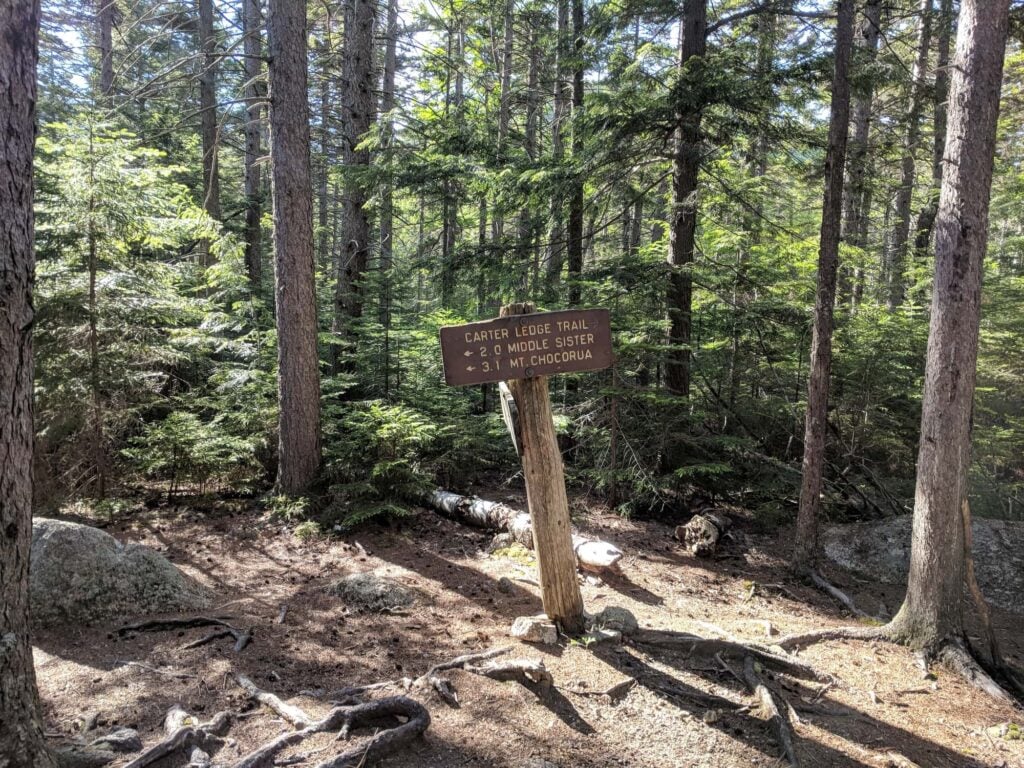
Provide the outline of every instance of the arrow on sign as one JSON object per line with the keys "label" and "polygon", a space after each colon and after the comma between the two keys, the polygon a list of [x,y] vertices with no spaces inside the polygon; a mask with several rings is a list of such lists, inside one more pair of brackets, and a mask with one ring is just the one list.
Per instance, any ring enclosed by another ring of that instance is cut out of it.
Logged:
{"label": "arrow on sign", "polygon": [[472,357],[473,353],[471,351],[467,350],[465,351],[464,352],[464,356],[467,357]]}
{"label": "arrow on sign", "polygon": [[474,366],[467,366],[466,369],[468,371],[472,371],[476,370],[476,367]]}

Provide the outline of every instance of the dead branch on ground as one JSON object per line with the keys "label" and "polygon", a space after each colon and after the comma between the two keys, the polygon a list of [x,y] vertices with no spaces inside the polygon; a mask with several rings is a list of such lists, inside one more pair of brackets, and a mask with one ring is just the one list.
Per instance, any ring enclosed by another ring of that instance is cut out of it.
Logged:
{"label": "dead branch on ground", "polygon": [[774,694],[760,679],[753,656],[748,656],[744,658],[743,675],[748,689],[758,698],[762,715],[769,721],[784,752],[791,768],[799,768],[800,763],[797,757],[794,743],[795,738],[788,714],[788,707],[784,709],[780,708]]}

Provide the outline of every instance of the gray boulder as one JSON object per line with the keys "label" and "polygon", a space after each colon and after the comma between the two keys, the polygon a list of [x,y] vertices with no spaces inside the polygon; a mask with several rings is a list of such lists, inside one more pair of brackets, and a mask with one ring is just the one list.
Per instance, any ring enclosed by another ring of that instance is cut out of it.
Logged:
{"label": "gray boulder", "polygon": [[141,545],[123,544],[104,531],[81,524],[45,518],[34,518],[31,550],[30,597],[33,620],[41,626],[68,623],[91,623],[157,613],[199,609],[209,606],[211,596],[206,589],[182,573],[163,556]]}
{"label": "gray boulder", "polygon": [[[872,579],[891,584],[905,584],[909,570],[912,516],[905,515],[880,521],[834,526],[822,533],[822,545],[826,556],[838,565]],[[1024,614],[1024,522],[975,518],[972,522],[973,553],[978,582],[986,598],[993,604],[1011,612]]]}

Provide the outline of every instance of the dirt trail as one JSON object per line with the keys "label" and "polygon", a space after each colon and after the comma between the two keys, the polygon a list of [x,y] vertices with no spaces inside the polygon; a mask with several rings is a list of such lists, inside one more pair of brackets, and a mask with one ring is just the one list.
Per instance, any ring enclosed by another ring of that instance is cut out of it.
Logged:
{"label": "dirt trail", "polygon": [[[400,528],[368,530],[349,537],[298,540],[288,524],[272,521],[249,504],[233,503],[203,514],[186,507],[146,511],[106,526],[113,535],[151,545],[219,594],[215,615],[230,615],[235,626],[255,629],[252,645],[237,655],[228,639],[187,651],[180,647],[206,633],[204,629],[115,637],[116,625],[38,631],[36,661],[49,732],[75,737],[83,715],[97,711],[100,733],[115,725],[137,728],[148,746],[160,738],[164,712],[175,702],[206,718],[220,710],[253,708],[229,676],[236,671],[319,716],[328,707],[299,693],[418,675],[438,661],[512,642],[507,631],[514,617],[541,611],[528,560],[486,553],[489,536],[423,511]],[[552,649],[520,645],[514,655],[543,659],[559,687],[544,701],[517,684],[496,682],[463,672],[451,673],[462,706],[452,710],[433,695],[420,695],[434,718],[425,738],[381,764],[411,768],[462,766],[522,767],[541,757],[563,768],[629,766],[638,768],[776,766],[781,752],[768,725],[740,708],[754,701],[724,667],[675,652],[650,651],[624,645],[567,645]],[[898,752],[923,767],[1024,766],[1024,742],[991,737],[985,729],[1022,716],[993,703],[939,668],[936,680],[925,679],[908,650],[882,643],[844,642],[814,646],[800,657],[841,681],[831,688],[786,682],[785,694],[798,710],[797,748],[805,767],[885,766],[887,752]],[[669,525],[630,521],[593,509],[577,522],[583,530],[620,545],[627,553],[622,576],[585,580],[582,589],[589,612],[613,604],[633,610],[642,625],[713,636],[717,628],[748,641],[767,642],[766,621],[778,635],[852,622],[829,597],[784,575],[780,538],[755,534],[741,522],[737,537],[714,559],[695,559],[672,540]],[[354,613],[323,589],[340,575],[370,570],[396,578],[417,595],[413,607],[393,614]],[[229,735],[236,745],[225,747],[214,762],[229,762],[288,727],[264,710],[233,725]],[[870,613],[899,606],[899,592],[832,570],[828,575]],[[1022,664],[1022,619],[997,612],[1001,643],[1011,660]],[[616,701],[579,693],[602,691],[632,677],[638,682]],[[330,735],[321,735],[289,753],[337,749]],[[332,753],[310,756],[310,766]],[[707,694],[721,700],[709,708]]]}

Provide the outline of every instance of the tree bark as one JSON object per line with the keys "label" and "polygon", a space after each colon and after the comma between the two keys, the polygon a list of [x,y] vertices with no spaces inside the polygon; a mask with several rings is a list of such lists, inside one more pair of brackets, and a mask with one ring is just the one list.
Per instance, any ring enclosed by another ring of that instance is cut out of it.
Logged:
{"label": "tree bark", "polygon": [[967,493],[980,314],[982,267],[987,245],[988,214],[1003,62],[1008,26],[1008,0],[962,0],[951,86],[944,175],[936,224],[936,261],[924,388],[908,588],[905,601],[891,625],[894,635],[913,647],[928,648],[963,635],[962,601],[965,575],[964,532],[960,512]]}
{"label": "tree bark", "polygon": [[99,83],[100,105],[108,110],[113,108],[114,73],[113,64],[113,28],[118,12],[115,0],[96,0],[97,8],[98,43],[100,64],[99,69]]}
{"label": "tree bark", "polygon": [[0,4],[0,220],[0,346],[0,531],[0,671],[0,765],[16,768],[51,768],[56,764],[46,747],[29,634],[29,565],[33,492],[33,348],[32,344],[34,260],[33,163],[40,7],[38,0],[15,0]]}
{"label": "tree bark", "polygon": [[[523,147],[529,164],[534,164],[538,158],[538,129],[540,104],[539,91],[539,76],[540,57],[538,25],[540,20],[536,14],[526,14],[527,23],[531,30],[528,36],[528,61],[525,126]],[[535,227],[533,207],[527,199],[522,206],[518,218],[518,228],[516,248],[517,258],[517,273],[521,275],[520,293],[522,298],[534,298],[538,297],[539,269],[536,260],[530,260],[534,250]]]}
{"label": "tree bark", "polygon": [[379,225],[381,285],[378,319],[384,330],[384,396],[388,397],[390,384],[390,331],[392,315],[392,299],[391,272],[393,265],[393,255],[394,185],[391,169],[394,135],[395,82],[397,69],[398,0],[388,0],[382,84],[381,111],[384,122],[382,151],[387,169],[381,192],[380,219]]}
{"label": "tree bark", "polygon": [[794,548],[791,566],[800,573],[812,566],[817,555],[818,519],[824,462],[828,399],[832,352],[833,315],[836,289],[842,209],[842,191],[850,112],[850,90],[849,71],[853,40],[854,0],[838,0],[835,48],[835,60],[828,145],[825,162],[825,186],[819,249],[817,287],[811,348],[801,487]]}
{"label": "tree bark", "polygon": [[706,50],[707,0],[684,0],[679,46],[675,141],[672,168],[672,206],[670,221],[668,262],[670,267],[667,295],[669,330],[666,363],[666,385],[670,392],[688,398],[690,391],[691,368],[692,278],[689,270],[694,258],[698,206],[697,185],[700,167],[700,146],[703,105],[691,96],[686,104],[687,96],[699,88],[699,73]]}
{"label": "tree bark", "polygon": [[[507,145],[510,123],[512,92],[511,93],[514,39],[514,3],[510,0],[505,0],[503,16],[502,49],[501,54],[497,134],[496,149],[496,163],[500,166],[507,162]],[[496,272],[501,269],[503,258],[503,246],[505,225],[503,208],[496,203],[492,218],[492,239],[494,244],[495,262],[493,266]]]}
{"label": "tree bark", "polygon": [[306,6],[304,0],[269,0],[268,27],[272,177],[275,259],[275,289],[278,330],[279,447],[277,485],[281,493],[299,494],[308,487],[317,474],[321,458],[320,445],[319,383],[310,161],[310,135],[306,62],[307,50]]}
{"label": "tree bark", "polygon": [[[334,331],[338,333],[349,331],[352,320],[362,317],[364,301],[362,283],[367,267],[370,250],[370,233],[369,214],[365,208],[367,201],[366,180],[362,177],[370,163],[370,151],[356,147],[369,130],[375,116],[373,65],[373,36],[377,4],[372,0],[350,0],[344,32],[345,51],[342,95],[343,159],[346,171],[342,210],[341,244],[335,290]],[[337,348],[335,348],[335,367],[337,367]]]}
{"label": "tree bark", "polygon": [[[552,134],[552,161],[558,169],[563,165],[565,158],[565,127],[571,107],[571,91],[567,78],[568,67],[571,48],[569,20],[569,0],[556,0],[556,21],[555,70],[553,99]],[[558,294],[558,287],[565,264],[565,251],[566,225],[564,217],[564,191],[557,188],[551,199],[551,223],[548,234],[548,247],[545,288],[548,302],[554,301]]]}
{"label": "tree bark", "polygon": [[243,91],[246,107],[244,168],[245,222],[244,232],[246,268],[252,294],[257,295],[261,292],[262,276],[262,234],[261,230],[262,198],[261,167],[258,163],[261,150],[261,121],[262,101],[266,98],[260,83],[262,48],[260,0],[242,0],[243,49],[244,55],[243,73],[245,81]]}
{"label": "tree bark", "polygon": [[912,71],[905,138],[901,163],[901,177],[896,199],[893,238],[890,251],[890,260],[887,308],[892,312],[903,303],[906,291],[907,248],[911,221],[911,208],[916,171],[915,157],[920,140],[921,119],[926,89],[925,79],[931,42],[931,30],[933,7],[933,0],[921,0],[918,45],[916,59]]}
{"label": "tree bark", "polygon": [[218,137],[216,87],[216,68],[217,64],[213,0],[198,0],[198,41],[201,54],[199,82],[200,102],[204,208],[208,215],[217,222],[221,220],[220,191],[218,161]]}
{"label": "tree bark", "polygon": [[[862,250],[867,249],[868,227],[873,185],[869,182],[871,159],[868,151],[873,108],[874,88],[874,76],[869,76],[861,80],[854,97],[852,111],[853,130],[849,150],[847,180],[844,192],[843,240],[851,245]],[[869,71],[876,59],[879,46],[881,22],[881,0],[868,0],[864,9],[864,17],[858,34],[855,50],[854,65],[859,70],[858,74]],[[848,294],[852,308],[860,303],[863,294],[864,272],[862,267],[856,267]]]}
{"label": "tree bark", "polygon": [[915,260],[919,265],[926,262],[937,213],[942,180],[947,122],[947,102],[949,94],[949,64],[950,44],[954,15],[952,7],[952,0],[940,0],[940,8],[936,19],[938,27],[937,40],[936,68],[934,81],[932,182],[929,198],[918,215],[915,229],[914,254]]}
{"label": "tree bark", "polygon": [[584,24],[585,20],[583,0],[571,0],[573,46],[572,125],[572,151],[576,177],[572,180],[569,195],[569,209],[566,227],[566,257],[567,261],[568,303],[570,307],[580,306],[582,298],[582,278],[584,258],[584,197],[583,180],[580,168],[584,150],[583,120],[585,63],[584,56],[585,35]]}

